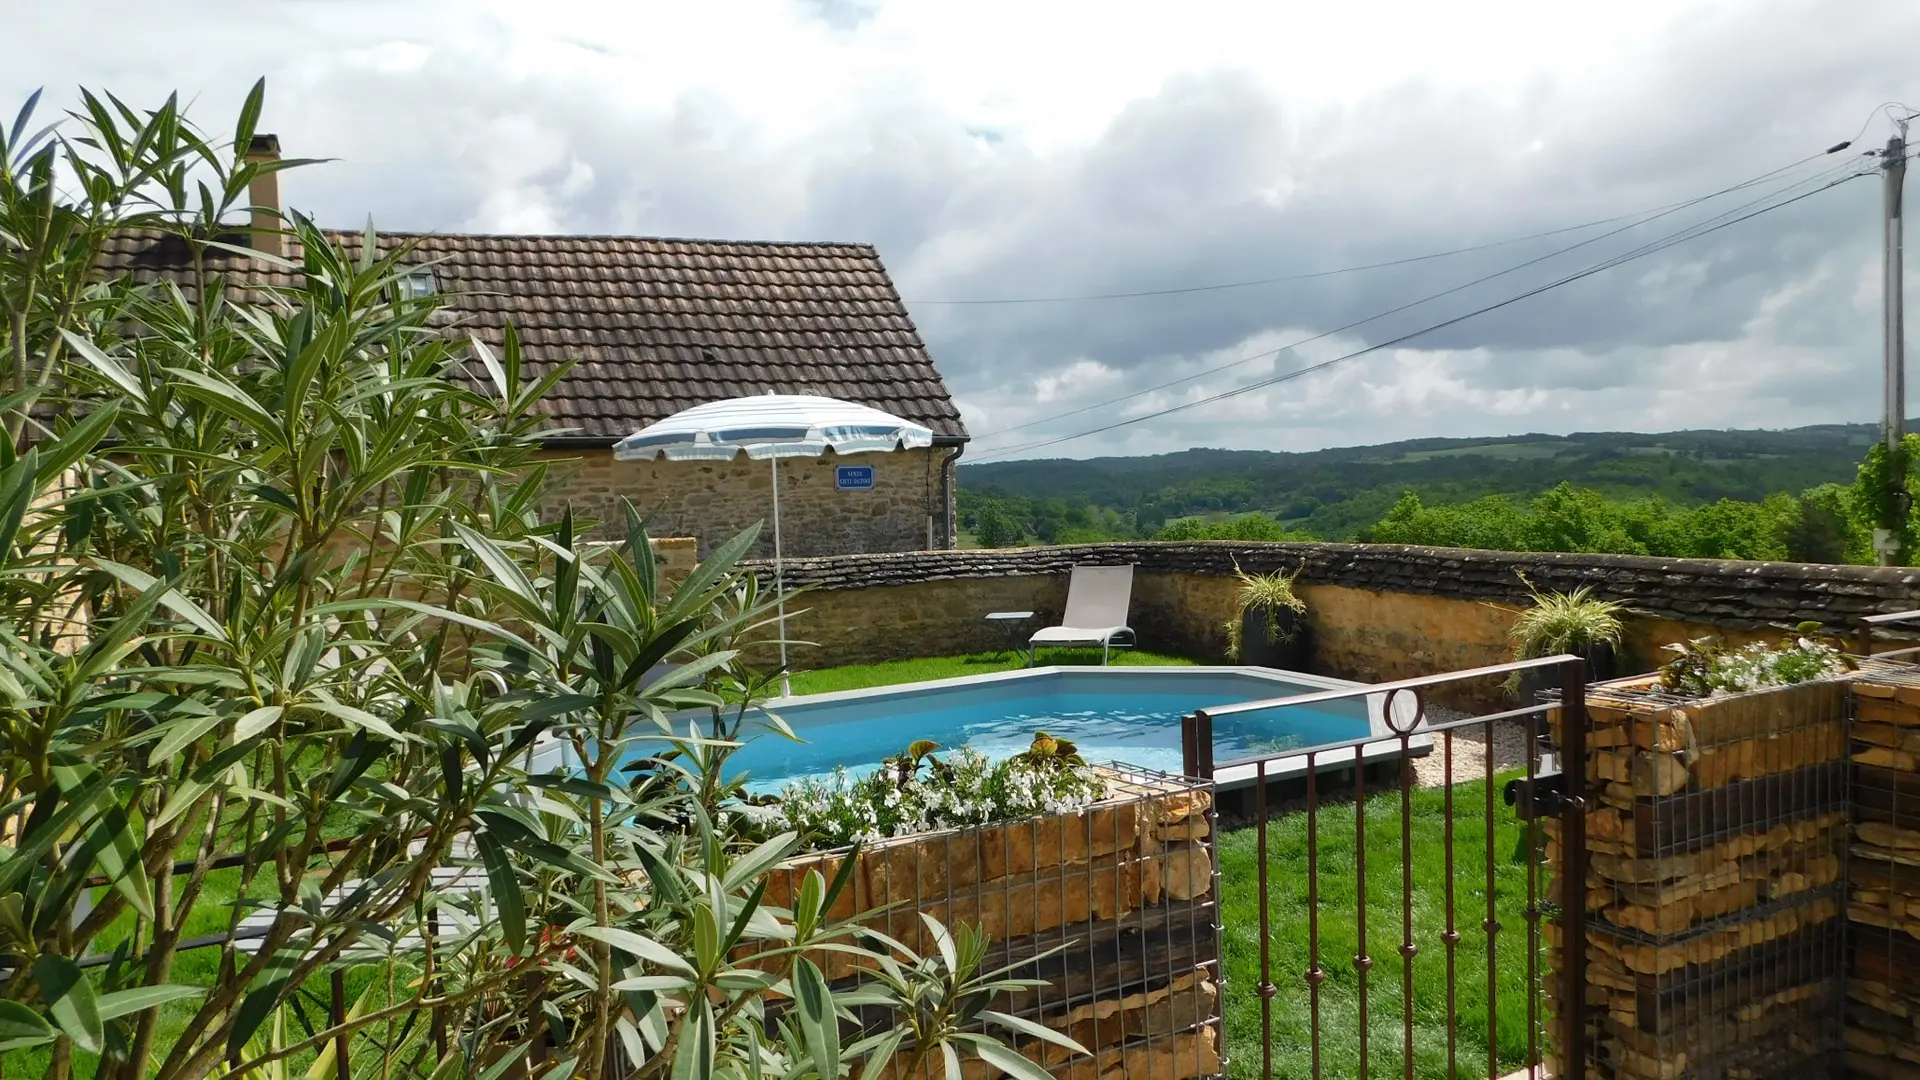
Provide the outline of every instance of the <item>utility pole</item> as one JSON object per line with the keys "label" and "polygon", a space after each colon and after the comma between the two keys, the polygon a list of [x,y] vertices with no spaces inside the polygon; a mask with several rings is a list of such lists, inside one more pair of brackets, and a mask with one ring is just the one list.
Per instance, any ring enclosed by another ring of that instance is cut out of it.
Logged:
{"label": "utility pole", "polygon": [[[1881,163],[1884,181],[1884,356],[1884,406],[1883,433],[1889,453],[1897,461],[1897,452],[1903,438],[1906,405],[1903,303],[1903,190],[1906,158],[1904,121],[1899,134],[1889,138]],[[1874,540],[1882,565],[1890,565],[1897,554],[1898,542],[1892,530],[1876,529]],[[1893,489],[1889,494],[1897,510],[1904,516],[1910,503],[1904,472],[1892,481]]]}

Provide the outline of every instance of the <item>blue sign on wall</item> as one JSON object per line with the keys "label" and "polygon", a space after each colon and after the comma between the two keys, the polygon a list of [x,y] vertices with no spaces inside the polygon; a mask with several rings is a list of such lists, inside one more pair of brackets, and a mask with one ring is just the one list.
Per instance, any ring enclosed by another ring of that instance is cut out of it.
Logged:
{"label": "blue sign on wall", "polygon": [[836,485],[839,490],[872,490],[874,486],[873,466],[841,466],[837,468]]}

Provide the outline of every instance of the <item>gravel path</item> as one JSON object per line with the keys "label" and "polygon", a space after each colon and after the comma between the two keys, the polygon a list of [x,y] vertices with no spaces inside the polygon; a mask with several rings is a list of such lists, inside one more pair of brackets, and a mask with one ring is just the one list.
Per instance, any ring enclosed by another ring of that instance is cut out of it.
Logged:
{"label": "gravel path", "polygon": [[[1455,730],[1452,740],[1452,783],[1468,783],[1485,779],[1489,748],[1485,726],[1470,725]],[[1525,767],[1526,738],[1523,720],[1509,720],[1494,723],[1491,748],[1494,772]],[[1416,785],[1423,788],[1442,787],[1448,783],[1444,734],[1438,736],[1429,755],[1413,759]],[[1219,827],[1224,831],[1253,825],[1251,805],[1229,807],[1223,803]],[[1270,799],[1267,805],[1268,818],[1306,809],[1304,793]],[[1323,782],[1320,795],[1322,806],[1351,800],[1350,781]],[[1464,719],[1468,714],[1430,707],[1427,714],[1432,724]]]}
{"label": "gravel path", "polygon": [[[1470,726],[1455,730],[1452,739],[1452,783],[1478,781],[1485,777],[1489,750],[1486,729],[1480,726]],[[1491,751],[1494,771],[1524,767],[1526,750],[1524,720],[1499,721],[1493,726]],[[1449,781],[1444,737],[1436,734],[1432,751],[1415,762],[1415,771],[1418,784],[1423,787],[1445,786]],[[1444,712],[1430,708],[1429,713],[1435,723],[1464,718],[1465,714]]]}

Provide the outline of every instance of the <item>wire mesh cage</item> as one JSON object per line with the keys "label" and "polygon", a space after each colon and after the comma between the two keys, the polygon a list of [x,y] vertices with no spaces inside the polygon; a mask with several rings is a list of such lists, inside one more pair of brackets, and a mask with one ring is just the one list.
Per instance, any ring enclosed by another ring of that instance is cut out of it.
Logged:
{"label": "wire mesh cage", "polygon": [[[1042,982],[990,1006],[1065,1034],[1090,1051],[1085,1057],[1039,1039],[1016,1038],[1016,1049],[1058,1077],[1189,1079],[1221,1074],[1218,886],[1211,783],[1117,764],[1098,766],[1107,783],[1107,798],[1090,806],[1014,821],[886,839],[858,849],[808,855],[769,873],[768,903],[785,907],[810,869],[831,879],[849,856],[857,862],[833,916],[857,921],[922,954],[938,947],[922,913],[949,927],[973,926],[990,940],[988,967],[1011,966],[1013,976]],[[863,961],[844,951],[815,957],[836,986],[853,987],[863,978]],[[882,1008],[856,1010],[857,1023],[843,1024],[849,1037],[893,1027],[899,1019]],[[882,1076],[905,1077],[898,1062]]]}
{"label": "wire mesh cage", "polygon": [[1900,1080],[1920,1077],[1920,666],[1881,660],[1864,664],[1853,685],[1853,820],[1847,879],[1848,948],[1842,1061],[1850,1075]]}
{"label": "wire mesh cage", "polygon": [[1825,1075],[1840,1041],[1839,1002],[1845,953],[1844,876],[1849,831],[1848,682],[1833,679],[1706,699],[1681,698],[1645,678],[1595,686],[1587,699],[1586,782],[1592,797],[1585,819],[1588,852],[1585,888],[1589,1025],[1585,1074],[1628,1080]]}

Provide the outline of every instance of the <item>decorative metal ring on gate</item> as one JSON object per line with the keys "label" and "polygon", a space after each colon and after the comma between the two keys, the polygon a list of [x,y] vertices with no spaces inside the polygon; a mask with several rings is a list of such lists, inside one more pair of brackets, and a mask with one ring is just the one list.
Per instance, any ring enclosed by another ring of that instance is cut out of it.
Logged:
{"label": "decorative metal ring on gate", "polygon": [[[1397,687],[1387,691],[1383,704],[1383,712],[1387,726],[1396,735],[1409,735],[1419,728],[1424,719],[1424,703],[1416,691],[1406,687]],[[1402,693],[1412,704],[1410,710],[1399,704]],[[1401,713],[1407,714],[1403,720]]]}

